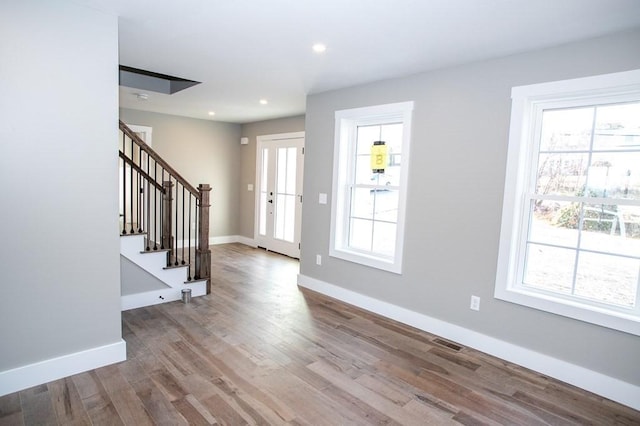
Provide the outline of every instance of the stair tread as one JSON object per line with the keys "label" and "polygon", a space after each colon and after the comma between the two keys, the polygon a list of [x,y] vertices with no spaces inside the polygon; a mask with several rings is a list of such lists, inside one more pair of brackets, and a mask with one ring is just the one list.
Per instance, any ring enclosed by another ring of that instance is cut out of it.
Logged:
{"label": "stair tread", "polygon": [[144,250],[139,252],[142,254],[159,253],[163,252],[165,253],[170,251],[170,249],[157,249],[155,250]]}

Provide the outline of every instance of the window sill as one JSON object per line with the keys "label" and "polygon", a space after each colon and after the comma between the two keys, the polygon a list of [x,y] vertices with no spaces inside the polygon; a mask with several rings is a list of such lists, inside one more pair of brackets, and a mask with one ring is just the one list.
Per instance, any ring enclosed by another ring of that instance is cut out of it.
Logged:
{"label": "window sill", "polygon": [[498,299],[570,318],[597,325],[638,336],[640,336],[640,318],[633,315],[629,315],[619,311],[591,305],[574,300],[569,300],[554,296],[550,294],[545,294],[518,288],[507,289],[497,286],[494,295],[496,299]]}
{"label": "window sill", "polygon": [[359,252],[343,249],[331,249],[329,255],[336,258],[386,271],[398,274],[402,273],[401,266],[393,259],[364,254]]}

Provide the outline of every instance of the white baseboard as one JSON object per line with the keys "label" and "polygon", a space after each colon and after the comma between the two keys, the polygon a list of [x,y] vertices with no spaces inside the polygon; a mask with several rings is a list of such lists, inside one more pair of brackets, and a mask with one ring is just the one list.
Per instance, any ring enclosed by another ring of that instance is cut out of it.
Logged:
{"label": "white baseboard", "polygon": [[197,280],[189,283],[185,283],[177,288],[169,288],[149,291],[145,292],[126,295],[121,295],[121,310],[123,311],[179,300],[182,298],[182,289],[188,288],[192,290],[191,297],[206,296],[206,280]]}
{"label": "white baseboard", "polygon": [[640,410],[640,387],[562,360],[501,340],[413,311],[319,280],[300,274],[298,274],[298,285],[369,311],[453,341],[530,369],[594,393],[638,410]]}
{"label": "white baseboard", "polygon": [[255,239],[242,236],[238,236],[238,241],[236,242],[255,248],[257,248],[257,244],[255,240]]}
{"label": "white baseboard", "polygon": [[215,245],[231,243],[239,243],[253,247],[257,247],[257,246],[254,240],[250,238],[238,235],[229,236],[209,237],[209,245]]}
{"label": "white baseboard", "polygon": [[75,353],[0,372],[0,396],[19,391],[34,386],[56,380],[76,374],[126,360],[126,342],[122,340],[119,342]]}

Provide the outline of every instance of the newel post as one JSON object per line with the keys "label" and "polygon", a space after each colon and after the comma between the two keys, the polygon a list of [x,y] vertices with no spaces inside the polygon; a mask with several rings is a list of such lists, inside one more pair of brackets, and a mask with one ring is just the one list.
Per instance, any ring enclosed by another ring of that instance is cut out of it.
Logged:
{"label": "newel post", "polygon": [[167,265],[170,265],[171,261],[171,255],[173,247],[173,238],[171,234],[172,230],[172,189],[174,185],[172,181],[163,181],[162,187],[163,185],[164,193],[162,199],[162,221],[161,248],[168,250],[167,255]]}
{"label": "newel post", "polygon": [[211,293],[211,281],[210,277],[211,261],[211,252],[209,248],[209,221],[210,195],[211,187],[207,184],[200,184],[198,187],[199,194],[200,216],[198,223],[198,245],[195,258],[196,264],[196,272],[199,279],[207,279],[207,294]]}

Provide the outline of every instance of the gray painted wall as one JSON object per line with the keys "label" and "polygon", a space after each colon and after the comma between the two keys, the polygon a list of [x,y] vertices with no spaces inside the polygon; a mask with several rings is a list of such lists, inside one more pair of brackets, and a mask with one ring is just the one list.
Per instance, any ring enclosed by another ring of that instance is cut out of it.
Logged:
{"label": "gray painted wall", "polygon": [[2,291],[0,305],[0,372],[69,354],[121,342],[118,218],[117,134],[118,94],[118,64],[117,19],[68,1],[53,2],[26,0],[17,2],[2,2],[0,8],[0,142],[3,148],[0,158],[0,179],[3,183],[0,219],[2,234],[0,280]]}
{"label": "gray painted wall", "polygon": [[[305,193],[307,201],[303,207],[303,224],[301,270],[302,274],[530,349],[640,386],[640,339],[635,336],[493,299],[505,173],[510,111],[510,89],[515,86],[640,68],[640,30],[559,47],[340,90],[308,96],[306,118]],[[334,114],[335,110],[410,100],[415,100],[410,167],[403,275],[388,273],[329,257],[330,204],[320,205],[315,202],[320,191],[331,195],[334,134]],[[479,313],[468,309],[471,294],[482,297],[482,308]],[[315,266],[315,254],[323,255],[323,266]]]}
{"label": "gray painted wall", "polygon": [[170,287],[128,259],[121,255],[120,258],[121,285],[121,293],[123,296],[147,292],[150,291],[167,289]]}
{"label": "gray painted wall", "polygon": [[242,145],[241,150],[241,179],[239,187],[240,207],[240,235],[249,238],[254,238],[255,200],[255,192],[248,191],[248,184],[255,184],[256,180],[256,154],[257,136],[305,131],[305,116],[297,116],[295,117],[269,120],[242,125],[242,136],[249,139],[248,145]]}
{"label": "gray painted wall", "polygon": [[238,184],[240,180],[240,163],[241,159],[240,140],[241,125],[127,109],[120,109],[120,119],[128,124],[153,127],[152,136],[153,149],[194,186],[201,184],[211,184],[210,237],[232,236],[239,234],[239,217],[240,201],[238,195]]}

